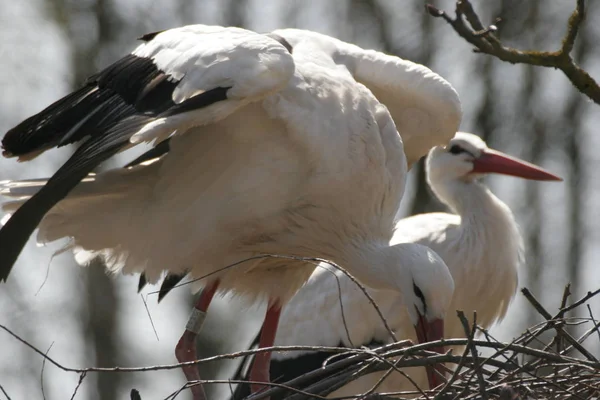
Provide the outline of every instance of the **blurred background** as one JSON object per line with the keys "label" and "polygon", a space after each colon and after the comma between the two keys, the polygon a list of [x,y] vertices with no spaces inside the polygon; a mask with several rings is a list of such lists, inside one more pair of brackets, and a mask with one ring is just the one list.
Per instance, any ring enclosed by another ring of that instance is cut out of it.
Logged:
{"label": "blurred background", "polygon": [[[0,9],[0,129],[2,133],[80,85],[86,77],[135,48],[136,38],[147,32],[196,23],[239,26],[263,32],[284,27],[312,29],[364,47],[378,49],[428,66],[451,82],[461,95],[464,113],[461,129],[481,135],[491,146],[543,166],[565,178],[561,184],[527,182],[507,177],[490,177],[488,182],[496,194],[512,208],[520,224],[527,245],[527,264],[520,273],[520,287],[527,286],[552,312],[558,307],[564,285],[571,281],[575,298],[600,287],[600,213],[600,181],[593,174],[600,169],[600,108],[574,89],[560,71],[504,63],[488,56],[477,54],[440,19],[431,18],[424,10],[422,0],[339,0],[335,2],[300,0],[259,1],[243,0],[23,0],[2,2]],[[173,348],[184,328],[193,298],[187,289],[174,290],[158,307],[154,286],[136,294],[138,276],[111,278],[100,268],[79,268],[69,254],[51,257],[60,246],[37,247],[31,239],[8,283],[0,289],[0,323],[8,327],[67,367],[141,366],[176,363]],[[559,45],[575,0],[534,1],[504,0],[496,2],[473,2],[485,25],[500,15],[504,20],[499,35],[505,44],[524,49],[555,50]],[[0,384],[11,399],[70,399],[80,377],[47,364],[42,377],[42,358],[0,330]],[[127,399],[131,388],[139,389],[143,399],[163,399],[186,382],[179,370],[121,374],[89,374],[79,388],[76,399]],[[212,306],[201,343],[205,355],[244,349],[255,334],[264,309],[218,300]],[[587,17],[575,45],[574,58],[598,80],[600,76],[600,23],[600,3],[589,0]],[[0,180],[50,176],[74,149],[70,147],[42,155],[34,161],[20,166],[14,159],[0,159]],[[519,293],[506,319],[491,331],[500,340],[509,340],[540,319]],[[420,165],[412,171],[403,210],[404,214],[442,210],[443,206],[431,197]],[[205,368],[203,378],[228,378],[235,364],[215,364]],[[453,13],[453,0],[430,2]],[[125,155],[102,167],[122,166],[132,155]],[[594,301],[591,308],[600,315],[600,301]],[[192,398],[187,392],[177,398]]]}

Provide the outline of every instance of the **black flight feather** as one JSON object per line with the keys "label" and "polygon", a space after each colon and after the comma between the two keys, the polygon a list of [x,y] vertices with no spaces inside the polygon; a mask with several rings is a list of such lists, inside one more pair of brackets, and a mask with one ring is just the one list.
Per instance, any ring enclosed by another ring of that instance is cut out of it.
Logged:
{"label": "black flight feather", "polygon": [[147,279],[146,278],[145,273],[141,273],[139,279],[137,292],[140,293],[147,283]]}
{"label": "black flight feather", "polygon": [[65,145],[89,137],[63,166],[54,174],[43,188],[20,207],[0,230],[0,281],[5,281],[30,235],[50,209],[67,195],[78,183],[102,162],[128,146],[130,137],[145,125],[155,119],[194,110],[226,99],[227,88],[216,88],[197,95],[177,105],[172,101],[172,94],[178,82],[171,79],[158,69],[151,59],[128,55],[87,80],[84,87],[66,96],[7,132],[2,141],[5,154],[17,156],[42,151],[54,146]]}
{"label": "black flight feather", "polygon": [[165,154],[169,152],[170,148],[170,137],[161,142],[151,149],[141,155],[132,161],[126,164],[124,168],[132,167],[153,159],[158,158]]}
{"label": "black flight feather", "polygon": [[[317,351],[303,354],[295,358],[293,352],[288,353],[291,358],[279,359],[272,359],[270,365],[270,382],[280,383],[283,384],[310,372],[321,368],[324,362],[334,354],[330,352],[315,352]],[[245,356],[238,367],[232,380],[239,381],[248,381],[251,363],[253,360],[253,356]],[[240,383],[236,387],[230,400],[241,400],[251,395],[251,388],[249,383]],[[286,391],[270,396],[271,400],[282,400],[296,392],[291,391]],[[295,387],[298,389],[306,388],[325,378],[325,376],[321,376],[317,378],[303,382],[302,387]],[[375,340],[366,345],[370,348],[376,348],[384,345],[385,343]],[[253,341],[249,349],[253,349],[258,348],[260,331]],[[336,356],[335,361],[339,361],[350,356],[349,354],[344,356]],[[345,347],[341,342],[338,347]]]}
{"label": "black flight feather", "polygon": [[163,282],[159,291],[158,299],[159,304],[163,298],[174,288],[179,284],[179,282],[186,276],[185,272],[184,274],[168,274],[163,281]]}

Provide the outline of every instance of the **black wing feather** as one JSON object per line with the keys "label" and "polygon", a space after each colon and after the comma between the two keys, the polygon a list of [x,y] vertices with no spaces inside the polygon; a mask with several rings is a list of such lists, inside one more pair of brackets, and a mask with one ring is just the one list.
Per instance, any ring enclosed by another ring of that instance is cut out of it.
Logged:
{"label": "black wing feather", "polygon": [[161,142],[151,149],[141,155],[132,161],[126,164],[123,168],[127,168],[135,166],[147,161],[160,157],[170,151],[170,137]]}
{"label": "black wing feather", "polygon": [[[163,281],[163,282],[159,291],[158,302],[160,303],[163,298],[187,275],[185,274],[178,274],[180,275],[172,274],[168,274]],[[138,284],[138,294],[144,288],[147,283],[147,279],[145,273],[141,273]]]}
{"label": "black wing feather", "polygon": [[139,126],[140,128],[148,122],[148,117],[133,117],[116,127],[105,135],[92,138],[82,144],[59,170],[50,178],[44,187],[21,206],[0,230],[0,248],[2,252],[0,259],[0,281],[6,281],[14,264],[28,239],[48,211],[61,200],[86,176],[100,163],[115,154],[128,144],[132,126]]}
{"label": "black wing feather", "polygon": [[153,32],[151,32],[143,35],[140,37],[136,39],[148,42],[152,40],[159,34],[165,31],[166,30],[162,30]]}
{"label": "black wing feather", "polygon": [[[85,136],[90,136],[74,153],[70,158],[49,180],[44,187],[20,207],[0,230],[0,281],[6,281],[15,262],[31,234],[49,210],[62,199],[85,177],[101,163],[129,145],[129,139],[137,131],[156,118],[161,118],[170,107],[176,108],[175,114],[203,107],[226,99],[227,88],[217,88],[198,95],[180,105],[185,107],[175,107],[171,97],[163,101],[161,106],[153,110],[144,109],[138,110],[125,99],[135,99],[144,89],[143,85],[130,82],[135,80],[133,66],[138,65],[143,72],[142,81],[149,82],[161,72],[154,67],[157,73],[149,73],[148,65],[126,57],[106,70],[96,75],[98,86],[92,89],[81,90],[60,100],[41,113],[27,120],[6,134],[1,144],[9,154],[18,155],[41,150],[60,143],[67,144]],[[138,93],[124,95],[124,86],[118,85],[125,85]],[[103,108],[102,112],[96,112],[90,118],[88,114],[99,107]],[[130,81],[125,80],[118,74],[124,74],[129,77]]]}
{"label": "black wing feather", "polygon": [[147,282],[147,277],[146,279],[145,273],[142,272],[140,275],[138,285],[138,293],[140,293],[142,289],[146,286]]}
{"label": "black wing feather", "polygon": [[175,288],[180,281],[186,276],[185,272],[184,274],[168,274],[163,281],[163,282],[159,291],[158,299],[159,304],[163,298],[174,288]]}
{"label": "black wing feather", "polygon": [[90,77],[82,88],[64,97],[37,114],[27,119],[6,133],[1,144],[8,155],[18,156],[76,142],[87,136],[101,135],[126,117],[139,113],[155,116],[174,106],[172,95],[178,81],[171,79],[155,65],[151,59],[140,57],[130,54],[117,61],[101,72]]}
{"label": "black wing feather", "polygon": [[[290,353],[290,358],[276,360],[272,359],[270,365],[270,381],[283,384],[308,373],[321,368],[324,362],[334,354],[327,352],[315,352],[317,351],[304,354],[298,357],[293,357],[294,353]],[[240,380],[248,381],[249,377],[250,365],[246,360],[251,356],[245,356],[232,379],[238,381]],[[236,388],[230,400],[241,400],[251,395],[251,388],[249,383],[239,383]],[[290,391],[284,391],[270,396],[271,400],[282,400],[296,392]],[[325,378],[324,376],[305,381],[299,389],[306,388]],[[373,340],[366,346],[370,348],[376,348],[385,344],[379,341]],[[260,335],[260,331],[250,346],[250,349],[258,348]],[[335,362],[351,356],[349,355],[340,355],[335,358]],[[338,347],[345,347],[341,342]]]}

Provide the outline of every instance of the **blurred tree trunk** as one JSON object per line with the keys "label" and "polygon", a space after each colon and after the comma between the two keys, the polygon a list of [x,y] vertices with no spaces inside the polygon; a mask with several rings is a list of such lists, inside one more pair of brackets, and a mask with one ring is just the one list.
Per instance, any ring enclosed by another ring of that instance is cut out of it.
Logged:
{"label": "blurred tree trunk", "polygon": [[[540,293],[542,284],[541,267],[543,260],[542,253],[543,249],[541,239],[541,234],[543,227],[543,211],[541,207],[541,197],[538,183],[528,182],[525,186],[525,207],[528,211],[528,217],[527,224],[522,225],[526,252],[526,259],[525,264],[527,272],[527,282],[520,286],[527,286],[534,293]],[[523,120],[519,124],[522,128],[522,134],[527,136],[523,141],[530,143],[529,152],[527,159],[534,164],[541,164],[542,150],[546,145],[545,123],[539,119],[528,104],[531,104],[532,96],[537,90],[535,75],[536,67],[526,66],[521,100],[519,109],[524,111]],[[527,327],[540,318],[539,313],[531,307],[527,309],[529,315],[525,322]]]}
{"label": "blurred tree trunk", "polygon": [[[95,261],[88,269],[87,281],[88,307],[90,314],[90,341],[94,347],[97,366],[112,367],[119,364],[118,360],[119,348],[115,340],[118,335],[118,321],[117,316],[119,304],[114,281],[107,276],[104,264]],[[101,66],[96,65],[99,53],[118,37],[118,31],[126,25],[119,21],[112,0],[96,0],[91,11],[95,16],[97,23],[97,41],[84,50],[79,56],[87,57],[87,61],[79,67],[80,77],[84,79],[98,70]],[[123,377],[118,374],[100,374],[97,378],[97,390],[100,399],[109,400],[118,398],[118,388]],[[105,167],[109,167],[108,163]]]}
{"label": "blurred tree trunk", "polygon": [[[572,92],[566,104],[564,125],[562,131],[565,137],[564,149],[569,161],[568,167],[568,174],[565,180],[568,186],[568,197],[569,201],[568,220],[570,234],[567,253],[568,271],[569,282],[571,282],[574,295],[571,300],[576,300],[578,296],[582,295],[579,290],[581,282],[581,271],[583,267],[581,257],[583,249],[582,243],[585,236],[583,221],[583,214],[584,200],[586,192],[585,183],[586,174],[584,161],[581,153],[583,112],[585,108],[585,98],[579,92]],[[591,38],[592,30],[582,28],[575,44],[573,57],[583,64],[588,56],[593,43]]]}
{"label": "blurred tree trunk", "polygon": [[[72,78],[71,83],[72,89],[78,88],[87,78],[97,70],[96,62],[99,51],[113,40],[117,33],[117,28],[125,24],[118,23],[112,3],[108,0],[97,0],[90,4],[75,7],[64,0],[52,0],[46,4],[47,12],[66,33],[67,37],[76,39],[69,42],[72,46]],[[84,270],[87,297],[82,299],[82,314],[80,320],[83,321],[82,334],[85,338],[85,343],[89,343],[94,352],[96,360],[92,363],[97,366],[110,367],[117,365],[117,356],[119,352],[114,341],[118,327],[116,313],[119,306],[113,282],[106,276],[103,265],[95,261],[90,267]],[[86,398],[98,398],[110,400],[118,398],[117,391],[121,376],[117,374],[97,374],[96,387],[88,386],[89,394]],[[97,28],[95,37],[87,24],[76,23],[91,17],[95,19]],[[82,36],[89,40],[81,40]]]}
{"label": "blurred tree trunk", "polygon": [[[106,274],[104,264],[95,260],[87,269],[86,280],[87,288],[87,315],[88,325],[85,333],[87,338],[86,342],[90,343],[95,355],[95,367],[114,367],[120,364],[118,354],[120,353],[116,339],[118,335],[118,322],[116,315],[119,305],[115,286],[111,278]],[[89,387],[90,394],[89,398],[94,398],[93,393],[97,393],[99,399],[110,400],[119,398],[118,392],[119,384],[122,379],[122,374],[97,374],[96,387]]]}
{"label": "blurred tree trunk", "polygon": [[[540,81],[536,78],[538,70],[534,66],[525,66],[522,88],[519,103],[515,106],[515,110],[521,110],[514,124],[519,128],[521,140],[529,145],[527,160],[535,164],[541,164],[544,150],[547,146],[547,135],[545,122],[540,119],[540,114],[536,112],[535,98],[539,90]],[[544,225],[544,214],[541,206],[542,202],[539,184],[529,181],[525,186],[525,198],[524,205],[528,215],[527,223],[522,225],[526,255],[525,265],[527,273],[527,282],[520,284],[531,289],[533,293],[541,293],[542,283],[541,267],[543,262],[543,246],[541,235]],[[521,19],[523,24],[531,26],[538,26],[539,16],[539,8],[537,3],[523,4],[514,1],[511,8],[503,8],[501,16],[508,18]],[[535,321],[539,320],[540,316],[533,308],[529,306],[524,323],[527,328]],[[543,38],[537,38],[533,35],[526,38],[530,43]]]}
{"label": "blurred tree trunk", "polygon": [[493,78],[495,73],[494,68],[495,61],[490,57],[481,57],[476,59],[479,66],[480,77],[483,82],[483,92],[482,101],[475,119],[475,133],[480,136],[491,146],[495,138],[493,133],[495,129],[495,123],[494,119],[495,115],[494,111],[497,105],[495,103],[497,96],[494,86]]}
{"label": "blurred tree trunk", "polygon": [[247,0],[230,0],[226,7],[224,15],[224,21],[223,25],[228,26],[245,27],[246,16],[247,12]]}
{"label": "blurred tree trunk", "polygon": [[[395,53],[394,43],[388,38],[390,37],[388,16],[380,3],[376,0],[350,0],[347,10],[348,18],[351,22],[353,42],[358,42],[367,33],[374,35],[372,39],[380,44],[379,50],[391,54]],[[344,20],[339,20],[339,24],[347,25]]]}
{"label": "blurred tree trunk", "polygon": [[[70,37],[86,36],[86,40],[73,40],[72,57],[72,74],[73,78],[71,82],[73,89],[78,87],[92,74],[98,70],[96,63],[99,53],[111,43],[118,34],[118,27],[124,26],[117,18],[116,13],[110,0],[98,0],[79,7],[71,7],[64,9],[64,0],[55,0],[54,14],[58,22],[67,32]],[[82,313],[81,320],[84,321],[83,334],[95,355],[94,366],[113,367],[118,364],[117,357],[119,350],[114,340],[117,335],[118,327],[116,315],[119,307],[116,289],[113,282],[106,274],[103,265],[99,262],[93,262],[91,266],[84,270],[87,297],[82,300]],[[118,398],[117,390],[122,376],[113,374],[98,374],[96,380],[96,387],[88,386],[89,393],[88,398],[97,398],[110,400]],[[97,31],[90,31],[88,24],[80,23],[90,18],[95,19]],[[80,32],[77,27],[85,27],[85,32]]]}

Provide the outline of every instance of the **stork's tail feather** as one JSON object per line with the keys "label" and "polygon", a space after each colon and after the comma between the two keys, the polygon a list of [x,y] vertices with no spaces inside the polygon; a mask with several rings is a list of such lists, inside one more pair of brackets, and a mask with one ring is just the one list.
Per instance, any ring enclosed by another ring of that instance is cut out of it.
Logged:
{"label": "stork's tail feather", "polygon": [[[81,264],[87,264],[97,256],[101,256],[107,264],[108,269],[117,272],[123,265],[127,255],[107,250],[117,248],[122,235],[130,235],[134,232],[116,232],[118,226],[122,230],[127,229],[121,221],[130,221],[133,217],[131,204],[142,204],[144,195],[143,184],[140,186],[123,184],[121,174],[132,173],[124,169],[113,173],[106,173],[100,178],[92,174],[88,175],[71,193],[48,211],[39,224],[37,238],[38,243],[48,243],[64,238],[74,238],[72,246],[76,261]],[[46,179],[34,179],[23,181],[4,181],[0,183],[0,195],[10,199],[1,205],[3,213],[14,214],[46,185]],[[8,223],[11,218],[9,214],[1,219],[2,225]],[[135,172],[143,175],[144,172]],[[133,228],[134,224],[127,225]]]}
{"label": "stork's tail feather", "polygon": [[[8,197],[14,200],[11,201],[1,203],[1,208],[4,213],[12,214],[27,200],[40,190],[47,183],[47,178],[42,178],[40,179],[33,179],[18,181],[0,181],[0,196]],[[2,226],[8,221],[8,216],[2,217]]]}

